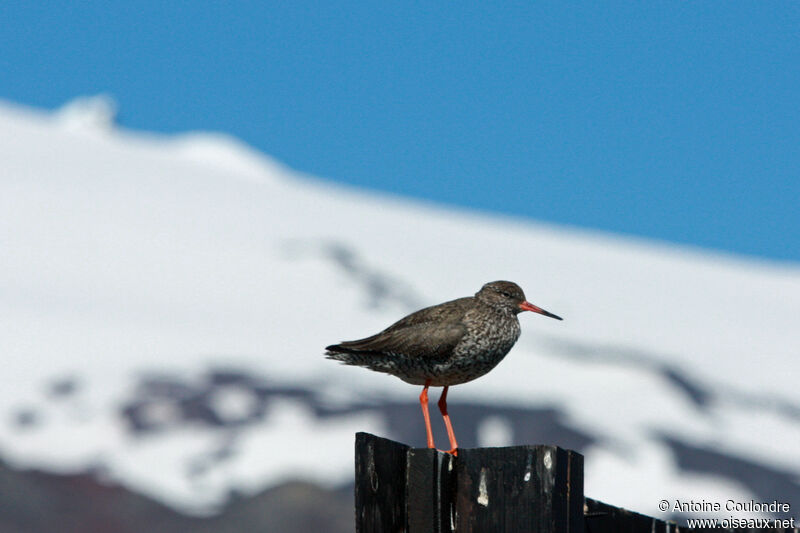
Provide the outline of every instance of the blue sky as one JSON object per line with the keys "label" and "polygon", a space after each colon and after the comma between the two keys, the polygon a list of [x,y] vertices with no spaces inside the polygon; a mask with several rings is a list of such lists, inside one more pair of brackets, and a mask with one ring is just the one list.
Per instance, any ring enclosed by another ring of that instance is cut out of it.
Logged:
{"label": "blue sky", "polygon": [[0,98],[52,109],[77,96],[107,92],[119,102],[123,126],[168,132],[202,129],[227,131],[297,169],[340,182],[448,203],[781,260],[800,261],[800,2],[503,2],[294,2],[3,2],[0,6]]}

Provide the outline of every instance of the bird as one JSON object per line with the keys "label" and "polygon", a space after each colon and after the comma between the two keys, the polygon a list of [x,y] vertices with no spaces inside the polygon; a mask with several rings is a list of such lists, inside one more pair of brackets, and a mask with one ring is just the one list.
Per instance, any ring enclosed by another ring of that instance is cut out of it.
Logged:
{"label": "bird", "polygon": [[521,330],[517,315],[525,310],[559,320],[562,318],[528,302],[522,289],[516,283],[502,280],[485,283],[474,296],[460,298],[422,309],[407,315],[377,334],[358,340],[346,341],[326,347],[325,357],[348,365],[365,367],[371,370],[393,375],[410,384],[424,386],[419,398],[425,425],[427,448],[435,448],[428,407],[428,387],[443,387],[438,404],[448,435],[450,450],[439,450],[457,456],[458,445],[447,408],[447,395],[449,387],[471,381],[491,371],[508,353],[519,338]]}

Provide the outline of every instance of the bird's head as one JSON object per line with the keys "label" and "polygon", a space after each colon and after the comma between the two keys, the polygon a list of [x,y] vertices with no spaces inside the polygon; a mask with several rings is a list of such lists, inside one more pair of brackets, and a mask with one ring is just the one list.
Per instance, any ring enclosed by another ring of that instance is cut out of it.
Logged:
{"label": "bird's head", "polygon": [[517,284],[507,281],[496,281],[485,284],[475,296],[479,301],[496,308],[515,314],[525,311],[530,311],[562,321],[562,318],[530,303],[526,299],[523,291]]}

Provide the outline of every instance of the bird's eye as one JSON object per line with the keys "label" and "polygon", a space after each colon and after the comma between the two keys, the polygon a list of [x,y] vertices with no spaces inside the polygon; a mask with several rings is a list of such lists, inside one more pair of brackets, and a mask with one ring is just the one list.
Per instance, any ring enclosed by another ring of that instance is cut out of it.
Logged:
{"label": "bird's eye", "polygon": [[507,292],[503,291],[501,291],[501,293],[504,297],[509,298],[511,298],[511,294]]}

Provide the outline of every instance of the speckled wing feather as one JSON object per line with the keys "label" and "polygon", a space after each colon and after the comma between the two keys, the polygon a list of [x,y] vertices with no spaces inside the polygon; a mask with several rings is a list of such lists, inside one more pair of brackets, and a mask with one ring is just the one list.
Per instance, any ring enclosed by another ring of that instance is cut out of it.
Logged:
{"label": "speckled wing feather", "polygon": [[356,341],[351,341],[328,347],[329,351],[341,351],[365,355],[369,354],[380,355],[401,355],[414,358],[425,358],[433,361],[446,360],[466,332],[466,327],[460,324],[441,326],[432,329],[429,323],[422,323],[416,325],[390,331],[385,331],[375,336]]}
{"label": "speckled wing feather", "polygon": [[424,358],[434,361],[447,359],[468,330],[462,321],[472,298],[463,298],[423,309],[405,317],[378,334],[360,340],[348,341],[327,347],[328,352],[367,355],[371,354],[378,355],[393,354]]}
{"label": "speckled wing feather", "polygon": [[454,324],[462,322],[465,315],[474,301],[474,297],[465,297],[424,308],[410,314],[388,327],[383,331],[391,331],[404,328],[411,326],[433,322]]}

